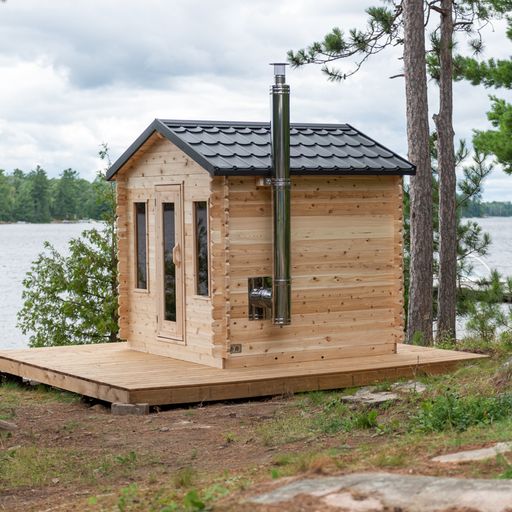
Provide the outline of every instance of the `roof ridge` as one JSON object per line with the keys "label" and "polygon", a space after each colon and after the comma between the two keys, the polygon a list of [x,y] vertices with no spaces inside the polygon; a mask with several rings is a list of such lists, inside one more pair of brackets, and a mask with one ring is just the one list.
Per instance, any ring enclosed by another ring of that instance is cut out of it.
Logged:
{"label": "roof ridge", "polygon": [[[236,121],[214,120],[191,120],[173,119],[157,118],[158,121],[166,125],[189,126],[224,126],[231,127],[229,126],[246,127],[270,127],[270,121]],[[317,123],[293,122],[289,125],[294,128],[300,127],[311,128],[352,128],[348,123]]]}

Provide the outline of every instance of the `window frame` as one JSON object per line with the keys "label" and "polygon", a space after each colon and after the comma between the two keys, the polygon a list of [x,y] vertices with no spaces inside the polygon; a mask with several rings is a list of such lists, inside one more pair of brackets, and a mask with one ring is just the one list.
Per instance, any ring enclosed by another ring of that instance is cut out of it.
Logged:
{"label": "window frame", "polygon": [[[150,293],[149,242],[149,199],[134,199],[132,208],[134,221],[133,224],[133,230],[134,238],[132,246],[134,258],[133,259],[134,264],[133,267],[133,276],[134,282],[133,291],[140,293]],[[145,208],[145,251],[146,259],[145,263],[146,277],[146,288],[141,288],[138,286],[139,282],[138,269],[139,247],[137,207],[138,204],[143,204]]]}
{"label": "window frame", "polygon": [[[211,298],[211,267],[210,218],[210,206],[208,198],[203,200],[192,200],[192,207],[193,229],[193,244],[194,294],[193,293],[194,298],[202,299],[206,300]],[[207,280],[208,294],[199,294],[198,289],[199,284],[198,259],[197,212],[196,205],[199,203],[204,203],[206,206],[206,233],[207,261]]]}

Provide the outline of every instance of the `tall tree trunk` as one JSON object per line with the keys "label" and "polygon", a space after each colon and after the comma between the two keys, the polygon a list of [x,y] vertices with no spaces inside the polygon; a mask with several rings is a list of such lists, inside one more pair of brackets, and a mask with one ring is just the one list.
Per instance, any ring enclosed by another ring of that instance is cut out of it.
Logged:
{"label": "tall tree trunk", "polygon": [[438,339],[455,337],[456,331],[456,272],[457,268],[456,205],[456,182],[454,148],[452,74],[453,0],[442,0],[441,4],[440,43],[440,103],[439,114],[434,116],[438,137],[439,195],[439,272],[438,299],[438,324],[437,335]]}
{"label": "tall tree trunk", "polygon": [[430,344],[432,340],[432,287],[433,246],[432,203],[432,182],[429,146],[428,104],[425,53],[425,37],[423,0],[407,0],[403,3],[404,9],[404,71],[405,75],[408,151],[409,160],[416,165],[416,175],[411,177],[410,188],[410,277],[408,311],[407,339],[409,343],[415,341],[425,344]]}

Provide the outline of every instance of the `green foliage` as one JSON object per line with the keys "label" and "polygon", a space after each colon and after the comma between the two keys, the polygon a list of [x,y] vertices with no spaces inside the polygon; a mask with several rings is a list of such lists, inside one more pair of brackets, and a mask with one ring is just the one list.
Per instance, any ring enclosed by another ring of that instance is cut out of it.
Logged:
{"label": "green foliage", "polygon": [[498,163],[502,165],[505,172],[512,175],[512,104],[508,103],[504,99],[500,99],[495,96],[491,96],[492,105],[490,111],[487,116],[495,130],[475,131],[473,142],[476,148],[494,154]]}
{"label": "green foliage", "polygon": [[179,488],[188,488],[192,486],[197,476],[197,472],[191,467],[187,466],[187,467],[182,468],[175,473],[173,479],[174,485]]}
{"label": "green foliage", "polygon": [[494,341],[500,328],[507,326],[507,318],[502,308],[504,293],[504,288],[501,276],[495,269],[491,274],[489,282],[480,282],[481,293],[478,301],[474,300],[468,301],[466,307],[467,311],[466,315],[467,319],[466,327],[470,335],[473,335],[488,343]]}
{"label": "green foliage", "polygon": [[185,495],[183,500],[183,504],[186,510],[193,511],[193,512],[205,510],[206,506],[205,501],[201,500],[196,490],[191,490]]}
{"label": "green foliage", "polygon": [[[362,29],[353,28],[348,30],[348,34],[337,26],[324,36],[324,40],[314,42],[305,48],[295,51],[291,50],[287,52],[288,60],[293,67],[299,67],[308,64],[319,64],[330,81],[341,81],[355,74],[369,57],[379,53],[389,47],[403,44],[403,2],[399,0],[382,0],[383,6],[376,6],[366,9],[367,19],[366,26]],[[474,54],[483,51],[483,42],[480,31],[490,20],[500,18],[509,13],[512,8],[512,0],[467,0],[453,3],[454,32],[460,32],[466,36],[470,49]],[[439,35],[436,28],[430,35],[430,47],[427,53],[427,69],[433,79],[439,79]],[[345,59],[355,60],[355,64],[348,72],[332,67],[332,63]],[[438,7],[435,2],[425,3],[427,21],[432,20]],[[465,65],[464,58],[460,57],[455,61],[456,77],[460,76],[461,70]],[[498,64],[499,70],[495,82],[499,80],[502,69]],[[484,70],[473,71],[474,76],[479,76]]]}
{"label": "green foliage", "polygon": [[104,180],[103,176],[98,176],[93,183],[79,177],[78,173],[71,169],[64,170],[58,178],[49,179],[45,170],[38,166],[27,174],[18,169],[9,174],[0,169],[0,222],[15,222],[19,221],[40,223],[58,220],[102,219],[109,206],[108,200],[105,196],[111,185]]}
{"label": "green foliage", "polygon": [[461,217],[512,217],[512,202],[493,201],[489,202],[482,202],[477,200],[468,202],[461,210]]}
{"label": "green foliage", "polygon": [[[339,27],[333,28],[324,38],[322,42],[314,42],[306,48],[296,51],[290,50],[287,55],[292,66],[297,67],[307,64],[322,64],[322,70],[331,81],[341,81],[356,73],[369,55],[377,54],[390,45],[401,40],[400,32],[401,26],[401,8],[393,6],[391,7],[371,7],[366,10],[368,17],[366,28],[362,30],[355,28],[350,29],[347,36]],[[346,58],[356,58],[356,67],[347,72],[331,67],[329,63]]]}
{"label": "green foliage", "polygon": [[[485,256],[491,243],[490,236],[474,221],[463,222],[461,219],[463,210],[470,201],[477,200],[481,197],[484,179],[492,172],[493,167],[488,161],[487,154],[477,151],[472,154],[472,162],[466,163],[470,153],[464,140],[460,140],[457,148],[455,161],[460,177],[457,182],[457,271],[458,281],[470,275],[473,269],[471,256]],[[439,190],[437,166],[436,133],[431,135],[431,151],[433,171],[432,186],[433,221],[434,239],[434,277],[438,275],[437,256],[439,244],[439,231],[438,198]],[[410,243],[410,210],[409,187],[404,185],[404,277],[405,287],[404,292],[405,306],[408,302]],[[412,335],[413,344],[424,345],[421,333],[416,333]]]}
{"label": "green foliage", "polygon": [[512,414],[512,395],[508,394],[493,396],[470,395],[462,396],[447,388],[443,393],[430,400],[422,402],[420,411],[413,419],[413,428],[428,432],[439,432],[447,430],[464,431],[475,425],[487,425],[508,417]]}
{"label": "green foliage", "polygon": [[[505,172],[512,174],[512,105],[505,100],[491,95],[491,109],[487,115],[493,129],[475,132],[473,143],[479,150],[494,154],[498,163],[502,164]],[[479,61],[473,58],[457,56],[455,60],[455,80],[466,79],[474,85],[482,84],[486,87],[512,89],[512,57],[508,59],[496,60],[492,58],[486,61]],[[507,38],[512,41],[512,18],[508,18]]]}
{"label": "green foliage", "polygon": [[137,456],[135,452],[131,450],[128,454],[124,455],[119,455],[115,457],[115,460],[118,464],[128,466],[132,466],[136,464],[137,460]]}
{"label": "green foliage", "polygon": [[[454,60],[454,79],[459,80],[464,79],[469,81],[473,85],[482,85],[488,87],[512,89],[512,58],[506,59],[497,59],[491,58],[485,61],[479,61],[471,57],[466,57],[458,55]],[[508,28],[506,34],[508,39],[512,41],[512,19],[508,19]]]}
{"label": "green foliage", "polygon": [[129,508],[131,504],[135,502],[138,492],[138,488],[136,484],[131,484],[121,490],[117,505],[119,512],[126,512]]}
{"label": "green foliage", "polygon": [[[113,183],[105,183],[100,172],[98,179],[103,181],[102,185],[97,184],[98,189],[96,196],[103,206],[101,217],[105,221],[102,228],[86,230],[79,237],[69,241],[69,255],[65,256],[61,254],[49,243],[45,242],[43,251],[33,263],[23,282],[23,306],[18,315],[18,325],[24,334],[29,334],[29,345],[35,347],[110,342],[118,341],[117,246],[115,203],[115,189]],[[63,176],[65,190],[72,188],[77,175],[69,169]],[[100,156],[108,160],[108,147],[103,144]],[[67,202],[63,201],[60,206],[67,208]],[[17,178],[22,178],[22,173],[15,173]]]}
{"label": "green foliage", "polygon": [[117,308],[117,278],[116,239],[114,226],[107,224],[101,229],[93,229],[82,232],[81,238],[72,239],[69,243],[69,256],[63,256],[47,241],[44,246],[45,252],[40,254],[23,281],[23,306],[18,315],[18,324],[23,333],[30,335],[29,344],[34,347],[109,342],[118,341]]}

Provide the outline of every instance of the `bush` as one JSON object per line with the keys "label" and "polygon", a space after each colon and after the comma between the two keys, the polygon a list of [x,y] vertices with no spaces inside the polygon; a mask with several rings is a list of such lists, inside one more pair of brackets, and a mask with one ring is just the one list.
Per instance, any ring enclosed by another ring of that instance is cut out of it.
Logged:
{"label": "bush", "polygon": [[482,396],[461,396],[448,389],[445,393],[427,401],[422,402],[420,411],[413,419],[413,425],[420,430],[430,432],[434,431],[438,432],[448,430],[464,431],[473,425],[490,424],[507,417],[512,413],[512,394],[504,394],[490,397]]}
{"label": "bush", "polygon": [[509,329],[509,319],[503,310],[502,306],[505,293],[512,291],[512,282],[509,278],[505,284],[503,284],[501,275],[495,270],[491,274],[490,281],[486,283],[481,282],[480,300],[467,301],[466,305],[467,313],[467,322],[466,327],[470,336],[478,338],[487,343],[495,341],[500,330]]}
{"label": "bush", "polygon": [[118,307],[117,288],[117,263],[115,243],[115,232],[108,224],[103,230],[91,229],[82,233],[81,238],[71,240],[69,244],[70,256],[63,256],[49,243],[45,242],[45,250],[32,265],[23,282],[24,290],[22,295],[24,302],[22,309],[18,314],[18,324],[24,334],[30,334],[29,344],[33,347],[96,343],[118,341],[117,311]]}

